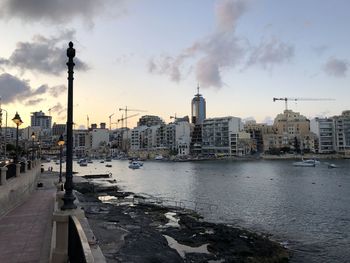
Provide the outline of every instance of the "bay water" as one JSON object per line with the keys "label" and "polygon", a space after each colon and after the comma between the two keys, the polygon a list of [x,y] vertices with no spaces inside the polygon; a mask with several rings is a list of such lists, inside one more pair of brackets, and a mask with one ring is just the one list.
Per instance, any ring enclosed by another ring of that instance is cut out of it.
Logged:
{"label": "bay water", "polygon": [[[112,172],[112,176],[125,191],[131,191],[135,193],[144,193],[163,200],[170,200],[179,205],[196,208],[207,221],[225,223],[270,235],[270,238],[283,244],[292,251],[293,255],[291,262],[350,262],[350,160],[331,160],[338,168],[329,169],[325,160],[315,167],[294,167],[291,160],[226,161],[174,162],[152,161],[146,161],[142,168],[133,170],[128,167],[128,161],[112,160],[110,169],[104,166],[108,163],[101,163],[97,160],[85,167],[81,167],[74,162],[74,171],[78,172],[77,176]],[[58,165],[50,163],[44,166],[53,166],[54,170],[58,171]]]}

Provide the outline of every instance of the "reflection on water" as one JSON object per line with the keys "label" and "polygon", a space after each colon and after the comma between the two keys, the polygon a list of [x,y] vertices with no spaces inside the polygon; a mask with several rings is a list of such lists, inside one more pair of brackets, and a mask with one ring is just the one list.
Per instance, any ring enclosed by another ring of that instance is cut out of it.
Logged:
{"label": "reflection on water", "polygon": [[86,167],[80,167],[75,164],[74,169],[80,175],[112,172],[113,176],[125,190],[142,193],[173,200],[189,200],[193,202],[209,204],[216,207],[214,214],[207,209],[200,210],[204,217],[208,220],[240,225],[256,231],[271,233],[275,239],[285,242],[294,252],[293,262],[347,262],[350,257],[350,205],[350,160],[331,161],[340,168],[329,169],[327,165],[322,163],[315,168],[311,167],[292,167],[292,161],[251,161],[247,162],[223,161],[194,162],[183,163],[161,162],[146,162],[141,169],[134,170],[128,169],[128,161],[113,161],[113,168],[106,168],[103,164],[95,163]]}

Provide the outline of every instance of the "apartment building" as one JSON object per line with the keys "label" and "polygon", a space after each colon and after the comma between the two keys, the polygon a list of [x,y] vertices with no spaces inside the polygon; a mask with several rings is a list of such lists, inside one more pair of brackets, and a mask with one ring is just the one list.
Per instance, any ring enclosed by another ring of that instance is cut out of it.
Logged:
{"label": "apartment building", "polygon": [[321,153],[330,153],[334,151],[335,151],[335,137],[334,124],[334,120],[331,118],[315,118],[310,121],[310,129],[317,137],[318,141],[317,145],[316,152]]}
{"label": "apartment building", "polygon": [[226,117],[205,119],[203,123],[202,130],[202,154],[207,155],[221,155],[226,156],[239,155],[239,132],[243,131],[243,126],[240,118],[228,116],[230,117]]}
{"label": "apartment building", "polygon": [[340,153],[345,154],[350,154],[350,110],[346,110],[348,111],[343,111],[341,115],[333,117],[334,124],[335,150]]}

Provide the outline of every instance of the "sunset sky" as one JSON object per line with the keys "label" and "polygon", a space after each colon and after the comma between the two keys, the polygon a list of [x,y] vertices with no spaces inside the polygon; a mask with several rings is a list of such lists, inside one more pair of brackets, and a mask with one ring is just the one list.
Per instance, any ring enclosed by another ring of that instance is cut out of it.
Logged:
{"label": "sunset sky", "polygon": [[[284,109],[284,101],[273,102],[272,97],[330,98],[335,100],[290,102],[288,107],[308,117],[337,115],[350,108],[349,56],[350,36],[348,26],[350,22],[350,2],[346,0],[293,0],[286,1],[272,0],[64,0],[0,0],[0,95],[2,99],[2,107],[8,111],[10,120],[17,110],[25,123],[22,127],[30,125],[30,112],[41,110],[48,114],[50,108],[54,123],[66,123],[67,84],[66,49],[70,40],[76,49],[76,61],[74,89],[74,121],[81,127],[86,126],[87,114],[91,123],[108,122],[108,116],[114,113],[111,122],[116,122],[123,113],[118,109],[125,107],[144,110],[141,114],[159,115],[168,123],[170,115],[184,116],[190,114],[190,104],[198,83],[207,103],[207,117],[234,116],[244,119],[254,119],[259,122],[270,121]],[[137,117],[129,120],[131,126],[135,125]]]}

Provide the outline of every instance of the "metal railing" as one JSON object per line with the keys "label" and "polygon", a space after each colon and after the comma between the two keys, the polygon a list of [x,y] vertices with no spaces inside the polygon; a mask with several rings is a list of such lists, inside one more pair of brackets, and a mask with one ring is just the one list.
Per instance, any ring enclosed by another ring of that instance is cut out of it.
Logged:
{"label": "metal railing", "polygon": [[88,241],[80,223],[78,219],[74,216],[69,216],[68,233],[68,254],[69,262],[72,263],[93,263],[94,261],[90,247]]}

